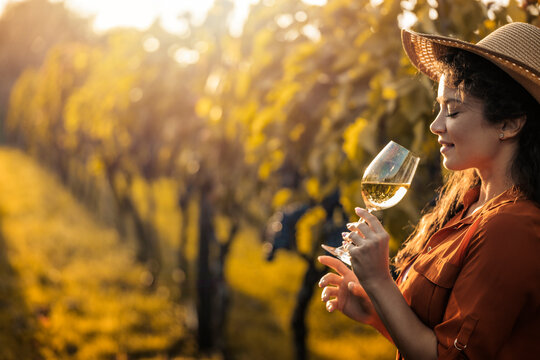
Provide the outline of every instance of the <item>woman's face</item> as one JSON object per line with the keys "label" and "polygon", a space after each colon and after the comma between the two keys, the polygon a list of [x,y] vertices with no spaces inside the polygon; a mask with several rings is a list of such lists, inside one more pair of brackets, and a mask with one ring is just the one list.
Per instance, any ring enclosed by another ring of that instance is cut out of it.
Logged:
{"label": "woman's face", "polygon": [[440,112],[430,126],[431,132],[438,136],[438,141],[441,145],[440,151],[443,156],[443,165],[450,170],[463,170],[471,168],[475,168],[481,171],[497,166],[496,161],[499,150],[500,152],[499,128],[489,123],[483,113],[483,103],[479,100],[461,92],[455,88],[448,87],[445,83],[445,77],[441,75],[437,100],[440,106]]}

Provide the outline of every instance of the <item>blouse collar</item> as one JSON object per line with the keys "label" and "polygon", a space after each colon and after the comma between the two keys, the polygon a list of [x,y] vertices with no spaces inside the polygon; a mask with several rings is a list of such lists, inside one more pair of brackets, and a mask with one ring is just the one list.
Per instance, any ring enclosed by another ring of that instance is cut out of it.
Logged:
{"label": "blouse collar", "polygon": [[465,223],[471,223],[478,218],[481,214],[499,207],[504,204],[515,202],[523,198],[523,195],[514,186],[508,189],[488,201],[477,211],[473,214],[464,218],[464,216],[472,204],[478,200],[480,193],[480,184],[467,191],[464,197],[463,204],[463,208],[459,214],[459,218]]}

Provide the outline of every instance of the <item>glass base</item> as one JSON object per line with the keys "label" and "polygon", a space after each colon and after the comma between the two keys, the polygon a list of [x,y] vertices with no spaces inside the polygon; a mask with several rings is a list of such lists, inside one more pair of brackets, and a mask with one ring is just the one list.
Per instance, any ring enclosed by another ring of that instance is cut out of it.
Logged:
{"label": "glass base", "polygon": [[351,263],[351,257],[347,249],[346,250],[343,246],[337,247],[333,247],[326,245],[322,244],[321,247],[330,253],[335,256],[347,265],[352,266]]}

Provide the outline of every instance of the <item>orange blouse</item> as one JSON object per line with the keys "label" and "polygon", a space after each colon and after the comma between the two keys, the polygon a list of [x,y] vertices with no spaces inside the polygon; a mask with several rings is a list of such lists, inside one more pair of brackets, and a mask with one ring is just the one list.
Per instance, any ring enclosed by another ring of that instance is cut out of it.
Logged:
{"label": "orange blouse", "polygon": [[[439,359],[526,359],[534,357],[537,353],[540,330],[540,209],[530,201],[518,198],[508,191],[491,200],[478,212],[464,218],[467,208],[478,199],[480,189],[476,188],[467,193],[464,203],[464,209],[429,239],[425,247],[405,268],[411,266],[406,280],[402,281],[402,275],[397,280],[401,292],[412,309],[425,324],[433,329],[437,338]],[[460,245],[471,225],[476,222],[478,227],[473,233],[465,253],[460,254]]]}

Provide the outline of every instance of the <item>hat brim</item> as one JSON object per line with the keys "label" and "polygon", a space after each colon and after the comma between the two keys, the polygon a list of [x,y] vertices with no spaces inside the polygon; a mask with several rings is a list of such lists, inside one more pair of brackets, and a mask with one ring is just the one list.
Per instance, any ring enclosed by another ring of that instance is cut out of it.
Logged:
{"label": "hat brim", "polygon": [[451,48],[458,48],[478,55],[493,63],[511,76],[516,81],[521,84],[540,104],[540,72],[518,60],[478,45],[449,37],[443,36],[417,33],[411,30],[403,29],[401,33],[403,47],[407,55],[415,67],[434,81],[439,81],[441,74],[441,70],[438,59],[443,55]]}

